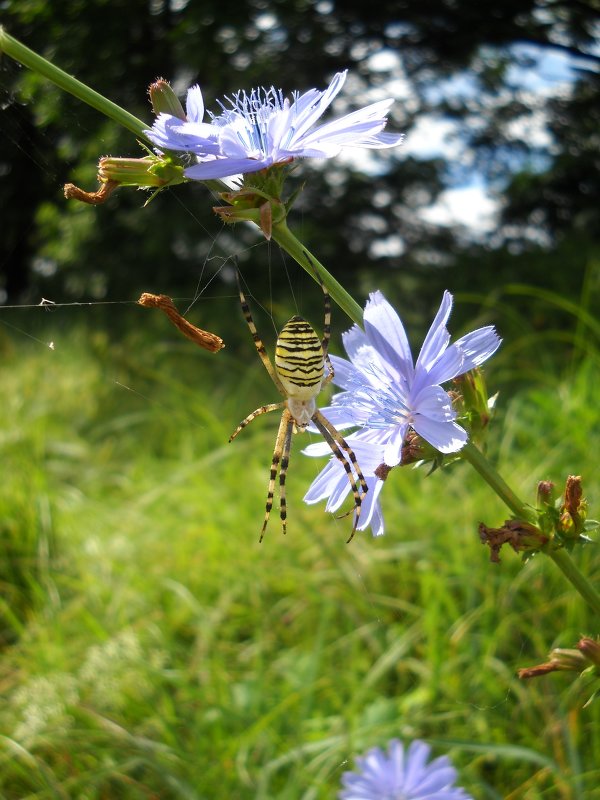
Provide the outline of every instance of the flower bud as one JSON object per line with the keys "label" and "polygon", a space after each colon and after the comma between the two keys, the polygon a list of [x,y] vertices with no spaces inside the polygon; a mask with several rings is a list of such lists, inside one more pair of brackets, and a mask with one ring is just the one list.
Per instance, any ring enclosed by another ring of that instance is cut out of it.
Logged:
{"label": "flower bud", "polygon": [[258,189],[250,188],[244,188],[229,192],[221,192],[220,197],[231,205],[213,207],[213,211],[227,224],[233,224],[242,220],[251,220],[261,229],[267,240],[271,238],[273,224],[285,219],[286,209],[284,204],[273,197]]}
{"label": "flower bud", "polygon": [[169,83],[164,78],[158,78],[155,82],[150,85],[148,90],[153,112],[157,116],[161,113],[166,113],[185,121],[187,118],[182,105]]}
{"label": "flower bud", "polygon": [[596,668],[600,667],[600,641],[598,641],[588,637],[583,637],[577,644],[578,649]]}
{"label": "flower bud", "polygon": [[479,367],[455,378],[453,382],[460,396],[453,403],[454,407],[460,415],[467,415],[467,426],[472,439],[477,440],[489,424],[495,398],[488,398],[487,389],[483,373]]}
{"label": "flower bud", "polygon": [[171,184],[184,183],[183,168],[157,156],[149,155],[142,158],[131,158],[105,157],[100,159],[98,177],[101,182],[113,181],[120,185],[142,187],[154,187],[159,188]]}
{"label": "flower bud", "polygon": [[556,496],[554,483],[548,480],[543,480],[538,483],[537,492],[537,504],[539,508],[546,506],[554,507]]}

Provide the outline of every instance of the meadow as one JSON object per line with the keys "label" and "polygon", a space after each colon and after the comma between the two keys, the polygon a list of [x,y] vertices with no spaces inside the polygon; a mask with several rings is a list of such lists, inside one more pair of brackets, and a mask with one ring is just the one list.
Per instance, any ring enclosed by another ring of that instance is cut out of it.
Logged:
{"label": "meadow", "polygon": [[[392,471],[383,497],[387,535],[375,540],[365,531],[348,544],[349,523],[301,503],[317,463],[300,455],[302,441],[295,440],[288,480],[289,527],[284,538],[275,513],[262,545],[258,541],[277,420],[259,419],[230,446],[227,437],[250,409],[275,398],[267,377],[251,350],[205,354],[170,331],[150,336],[141,329],[118,340],[72,320],[36,332],[36,339],[0,327],[0,456],[2,463],[0,490],[0,686],[0,795],[7,800],[141,800],[322,799],[335,797],[354,756],[394,738],[427,740],[437,755],[447,753],[460,771],[459,783],[477,800],[587,800],[600,797],[600,702],[585,705],[595,687],[567,672],[524,683],[515,676],[518,668],[542,662],[552,646],[573,647],[582,634],[597,635],[598,623],[550,560],[538,555],[523,565],[519,556],[505,548],[500,565],[492,564],[476,533],[479,521],[498,526],[510,515],[467,464],[455,464],[442,473],[409,468]],[[516,491],[532,503],[538,478],[562,483],[568,474],[582,474],[592,513],[600,507],[597,351],[525,376],[513,372],[509,342],[487,371],[491,389],[502,386],[488,448],[490,456]],[[573,553],[577,563],[594,581],[600,580],[600,561],[594,544]]]}

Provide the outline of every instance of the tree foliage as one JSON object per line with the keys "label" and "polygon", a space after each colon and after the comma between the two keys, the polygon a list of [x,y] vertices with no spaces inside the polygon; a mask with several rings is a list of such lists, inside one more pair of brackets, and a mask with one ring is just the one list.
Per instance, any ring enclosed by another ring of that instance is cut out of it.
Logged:
{"label": "tree foliage", "polygon": [[[50,4],[35,0],[7,0],[2,19],[10,33],[143,119],[151,120],[145,89],[157,76],[167,77],[182,94],[191,82],[201,82],[208,105],[235,88],[275,83],[286,91],[325,86],[331,73],[347,66],[351,74],[342,102],[360,104],[366,97],[398,95],[391,124],[397,130],[418,132],[424,119],[445,119],[454,125],[455,158],[398,153],[381,155],[377,174],[369,175],[345,162],[301,166],[307,184],[294,213],[305,240],[350,287],[363,290],[364,268],[407,290],[421,283],[437,294],[449,269],[464,288],[480,282],[476,271],[502,260],[505,280],[521,277],[522,263],[510,255],[535,250],[547,253],[546,283],[552,274],[560,286],[560,262],[552,256],[560,242],[576,238],[581,247],[571,252],[580,269],[598,247],[598,141],[600,62],[595,44],[600,22],[596,0],[513,0],[491,5],[475,0],[383,0],[379,3],[300,0],[241,0],[237,3],[98,0]],[[68,180],[93,190],[97,160],[102,155],[140,155],[133,137],[38,77],[3,58],[1,71],[3,104],[0,201],[4,210],[0,262],[6,296],[14,301],[58,292],[61,298],[134,296],[141,289],[190,293],[201,265],[216,271],[222,262],[206,260],[208,255],[240,253],[258,240],[249,230],[223,231],[209,210],[214,201],[202,185],[188,185],[164,192],[142,210],[145,194],[120,189],[103,208],[87,208],[63,199],[61,188]],[[445,188],[455,186],[476,169],[489,183],[503,205],[497,229],[476,241],[457,226],[435,225],[423,213]],[[544,53],[565,54],[572,73],[557,95],[523,84],[523,76],[536,77]]]}

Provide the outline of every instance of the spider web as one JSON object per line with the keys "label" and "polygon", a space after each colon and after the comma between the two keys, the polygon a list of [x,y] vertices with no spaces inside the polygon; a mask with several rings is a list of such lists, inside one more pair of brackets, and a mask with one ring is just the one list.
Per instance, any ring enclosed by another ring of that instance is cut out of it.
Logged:
{"label": "spider web", "polygon": [[[268,304],[262,303],[252,292],[252,279],[249,273],[241,276],[254,310],[270,323],[271,334],[260,325],[268,349],[274,353],[275,339],[285,320],[281,318],[281,297],[273,295],[273,270],[284,270],[289,290],[286,300],[291,302],[297,313],[301,313],[302,298],[297,295],[308,285],[312,296],[315,283],[301,271],[290,268],[287,255],[264,240],[257,230],[257,242],[236,247],[231,227],[215,221],[211,207],[218,198],[212,195],[203,186],[198,188],[198,194],[203,193],[204,210],[199,212],[179,196],[178,187],[167,189],[170,200],[179,204],[182,214],[189,216],[204,238],[209,240],[210,245],[200,264],[190,296],[172,298],[184,317],[204,303],[217,303],[223,307],[223,316],[236,322],[243,338],[246,334],[244,323],[239,312],[239,300],[236,286],[235,275],[249,252],[258,248],[265,251],[265,268],[268,272],[270,294]],[[94,310],[109,306],[137,315],[138,298],[110,297],[110,275],[106,299],[63,300],[60,296],[40,297],[38,302],[0,305],[0,324],[19,337],[30,339],[48,350],[50,358],[71,335],[71,318],[75,324],[79,313],[92,314]],[[25,130],[13,127],[10,131],[3,125],[0,135],[7,137],[23,156],[33,162],[41,174],[59,186],[62,180],[56,173],[48,154],[55,144],[44,130],[39,132],[46,146],[36,146]],[[34,324],[28,325],[28,319],[41,314],[61,315],[64,324],[57,335],[53,326],[52,340],[39,337],[40,325]],[[140,391],[134,382],[112,379],[107,377],[119,391],[131,392],[147,403],[156,405],[157,401]],[[84,127],[75,106],[68,106],[68,116],[61,122],[66,130],[71,126]],[[331,519],[335,526],[346,532],[345,520]],[[5,103],[12,101],[5,92],[0,87],[0,98]],[[368,592],[362,581],[359,565],[356,564],[357,575],[364,591]],[[201,326],[203,316],[200,312],[197,317]],[[144,209],[140,203],[139,214],[144,215]],[[227,328],[223,333],[227,344]],[[160,195],[154,202],[161,202]],[[214,231],[208,227],[212,222]]]}

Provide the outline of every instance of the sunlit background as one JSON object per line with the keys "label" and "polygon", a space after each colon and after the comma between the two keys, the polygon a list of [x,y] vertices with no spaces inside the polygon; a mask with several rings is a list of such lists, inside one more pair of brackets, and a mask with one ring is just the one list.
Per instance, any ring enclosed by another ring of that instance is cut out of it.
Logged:
{"label": "sunlit background", "polygon": [[[464,463],[426,477],[426,470],[396,469],[385,487],[386,536],[374,541],[366,531],[347,546],[348,523],[301,502],[317,468],[295,440],[288,478],[289,532],[284,539],[275,512],[262,546],[258,542],[277,421],[263,416],[229,446],[227,437],[254,407],[279,400],[256,354],[236,296],[235,267],[240,270],[268,351],[289,315],[300,312],[321,330],[324,298],[311,279],[252,226],[225,227],[211,209],[221,201],[200,183],[174,187],[155,196],[121,188],[101,207],[64,200],[65,182],[94,191],[99,157],[143,155],[133,136],[3,55],[0,61],[0,638],[0,795],[8,799],[333,798],[355,756],[392,738],[428,740],[436,755],[450,754],[466,791],[478,800],[593,800],[600,795],[600,721],[593,680],[564,673],[525,683],[514,677],[518,668],[542,662],[552,647],[573,647],[581,634],[598,635],[598,622],[548,561],[537,556],[525,565],[508,549],[496,566],[477,538],[477,524],[501,525],[509,513]],[[12,35],[148,123],[153,121],[146,88],[159,76],[168,79],[183,99],[189,85],[200,83],[208,109],[218,112],[218,99],[239,89],[273,85],[286,93],[326,87],[335,71],[349,69],[348,81],[330,111],[337,116],[379,99],[394,98],[388,129],[407,134],[402,148],[346,153],[333,161],[299,163],[288,185],[302,188],[288,224],[360,304],[379,288],[401,313],[416,351],[446,288],[456,296],[450,328],[455,338],[480,325],[495,324],[505,343],[485,368],[491,394],[499,392],[487,453],[523,499],[534,504],[536,481],[582,474],[592,516],[598,517],[600,225],[599,215],[600,27],[596,2],[425,0],[419,2],[205,1],[156,2],[4,0],[0,21]],[[135,305],[142,291],[169,294],[192,321],[222,336],[227,348],[215,355],[193,347],[158,312]],[[597,582],[600,562],[593,545],[573,554],[582,570]],[[342,354],[340,335],[351,323],[334,305],[332,351]]]}

